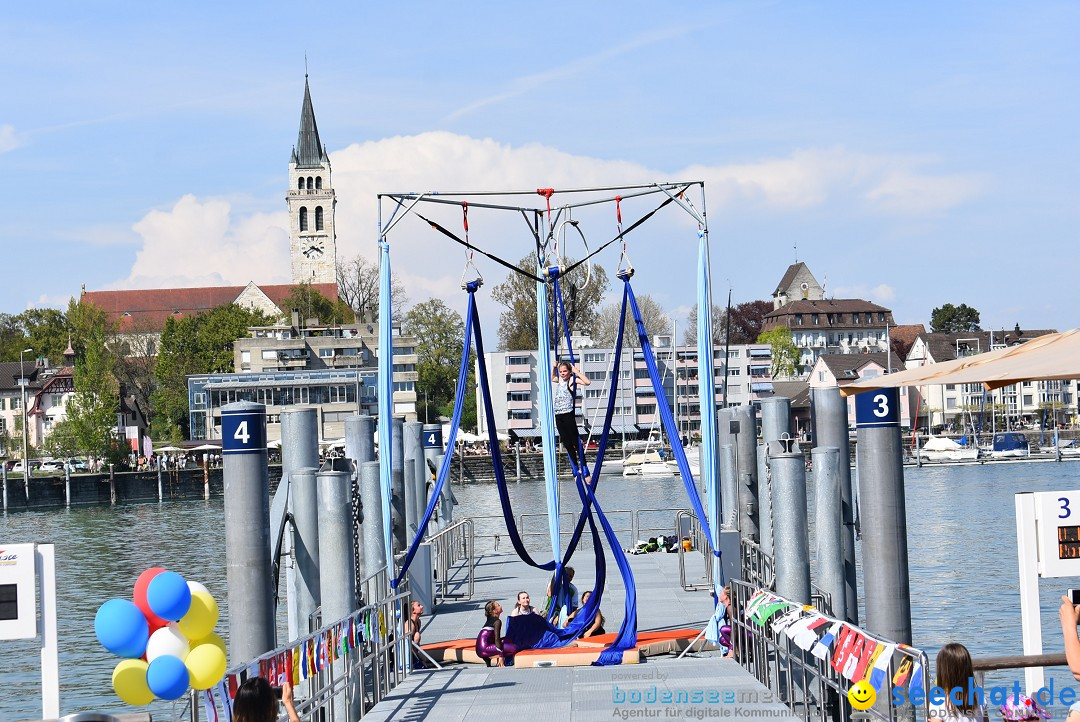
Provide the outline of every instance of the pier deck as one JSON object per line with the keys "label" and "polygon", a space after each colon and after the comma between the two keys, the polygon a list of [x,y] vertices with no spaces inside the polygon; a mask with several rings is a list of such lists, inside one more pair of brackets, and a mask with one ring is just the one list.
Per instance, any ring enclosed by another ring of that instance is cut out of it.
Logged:
{"label": "pier deck", "polygon": [[[788,722],[797,718],[733,660],[720,658],[716,652],[678,659],[671,655],[652,657],[637,665],[602,667],[503,668],[457,665],[441,670],[417,671],[365,715],[364,720],[561,720],[752,717]],[[494,554],[478,559],[475,594],[471,600],[443,602],[424,623],[422,642],[475,637],[484,621],[483,606],[491,598],[500,601],[508,614],[519,591],[529,591],[535,606],[543,605],[548,573],[529,567],[512,554]],[[713,609],[708,591],[684,592],[680,584],[677,554],[656,553],[629,557],[637,589],[639,631],[703,627]],[[617,569],[609,554],[607,585],[602,606],[607,631],[616,632],[623,618],[624,589]],[[592,588],[592,552],[583,549],[577,556],[575,583],[581,591]],[[703,576],[704,561],[698,552],[687,554],[688,580],[697,581]]]}

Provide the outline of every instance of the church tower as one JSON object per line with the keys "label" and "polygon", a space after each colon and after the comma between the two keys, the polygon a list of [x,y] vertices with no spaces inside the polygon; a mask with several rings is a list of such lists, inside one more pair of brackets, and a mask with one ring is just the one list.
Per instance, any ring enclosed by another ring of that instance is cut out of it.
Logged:
{"label": "church tower", "polygon": [[336,198],[331,181],[331,169],[327,153],[320,140],[313,110],[307,78],[305,74],[305,88],[298,140],[292,151],[289,167],[289,190],[287,196],[290,220],[290,251],[292,283],[336,283],[336,239],[334,217]]}

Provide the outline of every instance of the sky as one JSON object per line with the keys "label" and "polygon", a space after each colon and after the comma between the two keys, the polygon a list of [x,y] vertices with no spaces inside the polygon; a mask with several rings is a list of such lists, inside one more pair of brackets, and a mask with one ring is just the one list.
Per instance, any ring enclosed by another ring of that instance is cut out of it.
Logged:
{"label": "sky", "polygon": [[[379,192],[585,188],[672,181],[704,181],[715,300],[722,303],[730,287],[735,303],[769,297],[790,263],[805,261],[832,298],[866,298],[891,308],[898,323],[927,323],[935,306],[964,303],[979,309],[984,328],[1074,328],[1080,179],[1080,44],[1080,4],[1064,2],[937,2],[461,3],[181,3],[15,3],[0,24],[3,100],[0,104],[0,173],[8,183],[0,201],[6,273],[0,288],[0,312],[65,304],[81,290],[289,282],[286,194],[289,153],[297,137],[306,68],[322,141],[329,150],[336,192],[338,260],[377,254]],[[671,205],[626,238],[637,294],[648,293],[681,323],[695,300],[697,224]],[[388,233],[394,268],[413,304],[435,296],[462,310],[463,249],[409,216]],[[533,242],[519,215],[470,210],[470,241],[513,262],[529,253]],[[618,232],[610,202],[575,214],[590,249]],[[654,208],[660,201],[650,196],[623,202],[624,226]],[[477,255],[485,293],[505,277],[504,269]],[[460,210],[440,205],[424,211],[460,234]],[[613,277],[619,261],[617,245],[595,259]],[[484,296],[482,308],[493,332],[498,308]],[[572,233],[562,248],[580,258],[581,240]],[[513,203],[542,208],[543,198],[527,194]],[[573,197],[555,193],[556,207]]]}

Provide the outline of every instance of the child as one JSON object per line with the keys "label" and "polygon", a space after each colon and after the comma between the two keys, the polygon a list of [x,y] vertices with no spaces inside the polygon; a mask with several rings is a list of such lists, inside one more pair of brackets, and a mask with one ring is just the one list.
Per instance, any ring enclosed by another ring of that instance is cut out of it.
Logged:
{"label": "child", "polygon": [[502,639],[501,634],[502,623],[500,618],[503,610],[498,601],[489,601],[485,606],[486,621],[477,638],[475,648],[476,654],[485,660],[486,665],[490,667],[494,658],[496,666],[503,666],[504,662],[510,662],[518,650],[516,646],[512,643]]}
{"label": "child", "polygon": [[1001,705],[1000,709],[1003,719],[1012,722],[1018,722],[1050,719],[1051,715],[1048,711],[1042,710],[1037,704],[1035,700],[1025,695],[1015,696],[1011,694],[1006,703]]}
{"label": "child", "polygon": [[[984,706],[975,704],[975,700],[968,697],[969,684],[973,686],[974,672],[971,658],[969,652],[963,644],[951,643],[944,646],[939,652],[936,659],[937,676],[936,684],[946,692],[943,706],[929,709],[929,721],[934,722],[988,722]],[[962,702],[958,708],[949,695],[949,691],[957,688],[963,689]]]}

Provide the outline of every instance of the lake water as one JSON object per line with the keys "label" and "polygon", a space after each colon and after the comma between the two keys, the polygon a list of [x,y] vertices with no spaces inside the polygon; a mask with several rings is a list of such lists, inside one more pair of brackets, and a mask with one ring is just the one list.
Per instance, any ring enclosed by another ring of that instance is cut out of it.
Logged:
{"label": "lake water", "polygon": [[[1048,491],[1080,488],[1080,463],[1026,463],[905,468],[915,646],[925,649],[932,660],[942,643],[962,641],[977,656],[1020,653],[1022,649],[1017,582],[1017,561],[1013,494],[1019,491]],[[129,597],[137,575],[150,566],[164,566],[206,585],[222,607],[218,633],[227,638],[227,609],[222,498],[208,500],[18,513],[0,516],[0,543],[47,542],[56,543],[62,713],[89,710],[117,713],[127,711],[111,691],[110,673],[117,660],[98,645],[93,632],[93,616],[101,603],[113,597]],[[0,660],[0,720],[40,718],[39,659],[35,642],[4,642]],[[682,481],[628,479],[604,476],[597,495],[606,510],[688,507]],[[459,501],[456,516],[492,517],[477,523],[478,548],[493,549],[500,504],[493,483],[454,486]],[[1057,617],[1060,596],[1067,587],[1080,587],[1074,579],[1043,580],[1041,591],[1044,646],[1047,653],[1063,649]],[[545,509],[543,483],[537,480],[510,484],[516,515]],[[538,516],[525,519],[529,546],[541,555],[546,542],[546,522]],[[564,508],[573,509],[578,499],[571,485],[563,485]],[[1022,673],[1004,672],[987,679],[990,684],[1022,679]],[[159,719],[168,719],[171,705],[159,702],[151,709]],[[1050,671],[1058,686],[1072,681],[1066,671]],[[628,515],[614,515],[613,526],[628,527]],[[503,532],[500,551],[510,549]],[[653,515],[651,523],[661,523],[662,515]]]}

